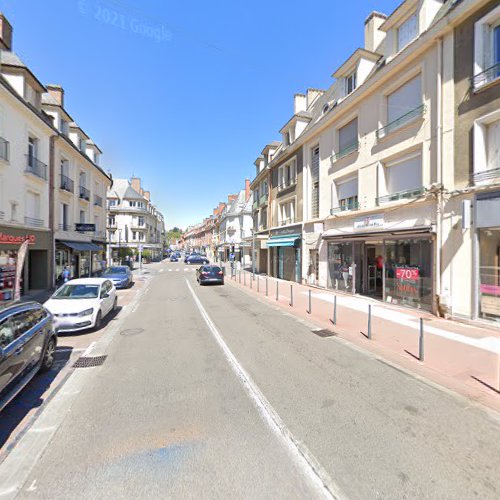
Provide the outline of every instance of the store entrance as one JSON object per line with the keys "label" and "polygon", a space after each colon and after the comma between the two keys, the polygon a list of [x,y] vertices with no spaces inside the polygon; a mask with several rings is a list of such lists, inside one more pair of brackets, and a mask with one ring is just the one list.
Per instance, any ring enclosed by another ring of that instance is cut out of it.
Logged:
{"label": "store entrance", "polygon": [[361,293],[378,299],[383,299],[383,261],[384,249],[383,242],[371,242],[366,244],[365,243],[363,255],[364,261],[362,280]]}

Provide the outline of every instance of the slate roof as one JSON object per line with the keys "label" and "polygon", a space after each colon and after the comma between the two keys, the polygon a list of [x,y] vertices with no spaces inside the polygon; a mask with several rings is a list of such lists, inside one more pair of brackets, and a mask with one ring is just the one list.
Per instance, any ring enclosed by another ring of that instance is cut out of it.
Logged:
{"label": "slate roof", "polygon": [[113,179],[113,187],[108,192],[108,197],[114,198],[115,197],[120,199],[135,200],[142,201],[148,203],[146,199],[136,191],[132,187],[128,179]]}

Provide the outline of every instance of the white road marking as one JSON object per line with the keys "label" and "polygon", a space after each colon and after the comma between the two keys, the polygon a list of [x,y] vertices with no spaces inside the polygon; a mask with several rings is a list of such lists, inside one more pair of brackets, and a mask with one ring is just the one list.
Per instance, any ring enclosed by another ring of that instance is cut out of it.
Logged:
{"label": "white road marking", "polygon": [[190,269],[186,267],[185,266],[184,271],[188,271]]}
{"label": "white road marking", "polygon": [[35,486],[37,481],[36,479],[34,480],[33,481],[31,485],[27,490],[27,491],[31,492],[36,490],[36,486]]}
{"label": "white road marking", "polygon": [[164,271],[164,269],[163,268],[159,270],[159,273],[163,273]]}
{"label": "white road marking", "polygon": [[217,328],[207,313],[193,289],[187,278],[185,278],[186,284],[201,315],[224,354],[231,368],[241,383],[247,394],[259,411],[260,415],[271,430],[284,444],[296,464],[310,481],[315,491],[325,498],[334,499],[343,499],[347,498],[315,458],[303,444],[299,443],[249,375],[238,361],[223,339]]}
{"label": "white road marking", "polygon": [[177,269],[176,268],[176,272],[179,272],[181,270]]}
{"label": "white road marking", "polygon": [[168,272],[172,272],[172,269],[168,269]]}

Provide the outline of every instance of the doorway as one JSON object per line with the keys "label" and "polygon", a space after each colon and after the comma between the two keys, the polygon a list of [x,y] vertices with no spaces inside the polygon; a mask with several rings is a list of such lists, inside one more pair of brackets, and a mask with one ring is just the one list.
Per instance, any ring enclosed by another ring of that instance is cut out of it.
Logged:
{"label": "doorway", "polygon": [[383,257],[384,253],[384,246],[382,241],[380,242],[372,242],[364,244],[364,254],[363,259],[364,263],[362,276],[363,282],[361,288],[362,294],[379,299],[383,299],[383,275],[384,261]]}

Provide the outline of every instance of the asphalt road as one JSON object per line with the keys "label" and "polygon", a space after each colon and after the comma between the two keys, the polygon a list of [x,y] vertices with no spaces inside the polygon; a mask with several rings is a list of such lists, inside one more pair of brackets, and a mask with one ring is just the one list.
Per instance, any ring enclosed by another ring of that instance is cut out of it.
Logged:
{"label": "asphalt road", "polygon": [[460,398],[425,383],[333,337],[323,338],[315,335],[307,325],[230,286],[198,287],[193,270],[184,271],[185,265],[167,263],[152,280],[146,293],[108,347],[108,358],[101,368],[86,369],[95,373],[76,398],[71,409],[25,483],[19,498],[67,499],[78,498],[323,498],[332,494],[351,499],[382,498],[480,498],[500,498],[500,418]]}

